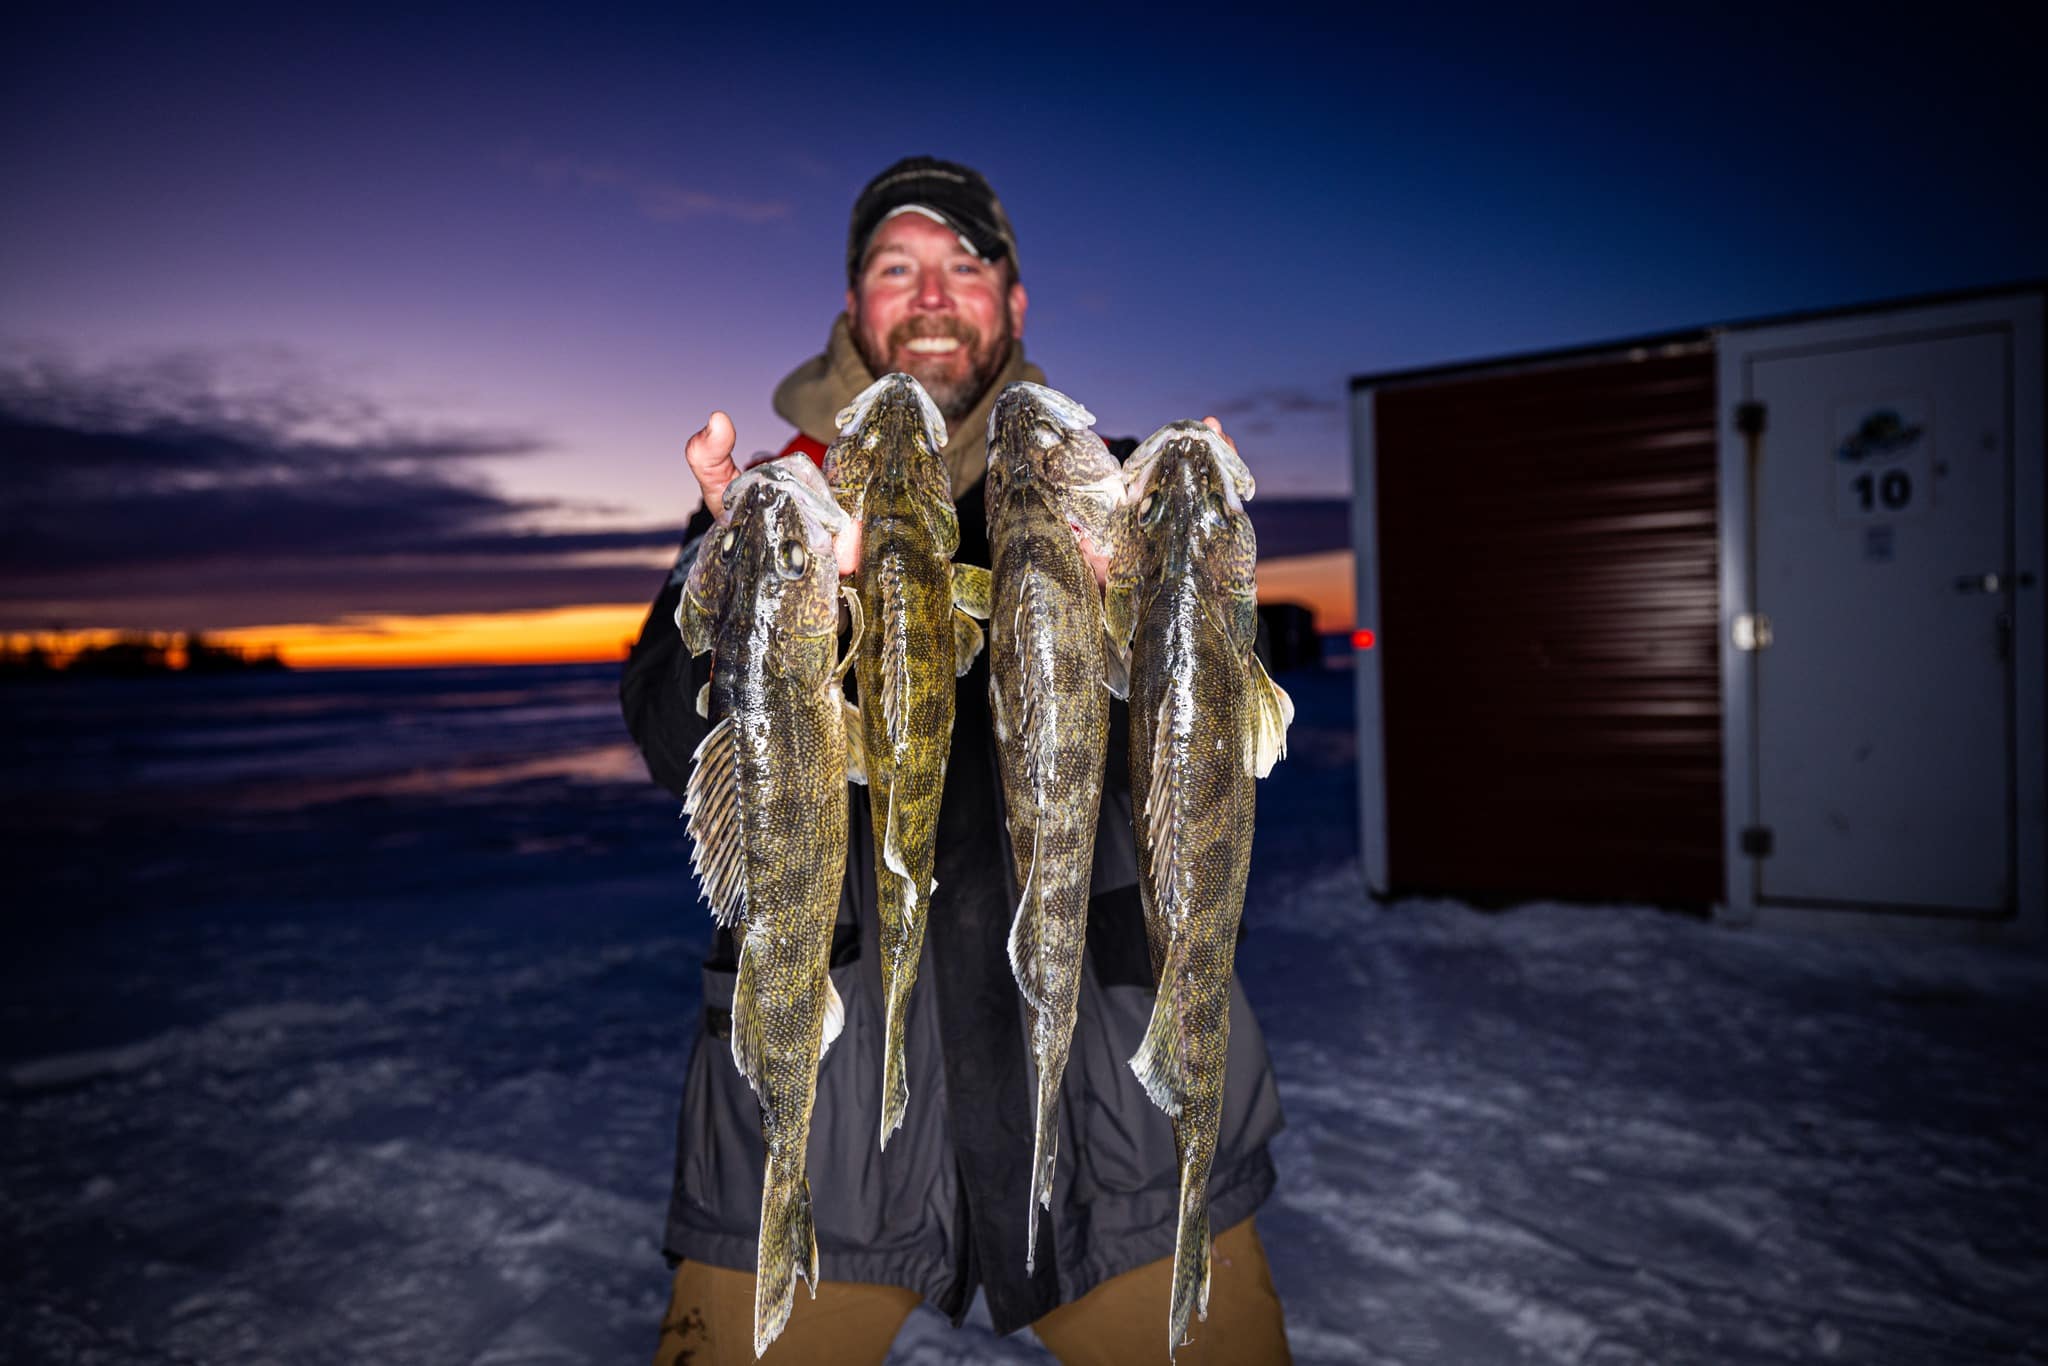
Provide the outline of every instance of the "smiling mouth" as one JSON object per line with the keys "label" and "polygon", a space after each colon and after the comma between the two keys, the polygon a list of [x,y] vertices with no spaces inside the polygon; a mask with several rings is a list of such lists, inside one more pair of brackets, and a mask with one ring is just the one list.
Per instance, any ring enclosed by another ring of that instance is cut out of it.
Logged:
{"label": "smiling mouth", "polygon": [[924,355],[942,355],[951,354],[961,349],[961,342],[956,337],[914,337],[906,340],[903,344],[905,349],[913,354]]}

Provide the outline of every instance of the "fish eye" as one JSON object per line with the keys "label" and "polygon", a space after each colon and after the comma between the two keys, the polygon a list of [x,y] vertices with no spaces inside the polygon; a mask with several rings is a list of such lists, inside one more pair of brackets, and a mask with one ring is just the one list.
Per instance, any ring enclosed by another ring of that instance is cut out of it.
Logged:
{"label": "fish eye", "polygon": [[784,578],[793,580],[802,576],[808,563],[808,554],[804,546],[799,542],[792,540],[783,543],[780,547],[776,563],[778,571]]}
{"label": "fish eye", "polygon": [[728,527],[719,538],[716,548],[718,553],[723,557],[730,557],[735,547],[737,540],[736,532]]}
{"label": "fish eye", "polygon": [[1227,503],[1221,493],[1212,490],[1208,496],[1208,503],[1211,511],[1218,519],[1227,519],[1229,512]]}
{"label": "fish eye", "polygon": [[1141,525],[1150,526],[1157,520],[1157,514],[1160,508],[1156,493],[1148,493],[1140,503],[1137,510],[1139,520]]}
{"label": "fish eye", "polygon": [[1050,425],[1041,424],[1035,429],[1034,436],[1037,443],[1041,448],[1048,450],[1052,449],[1059,445],[1061,441],[1060,434]]}

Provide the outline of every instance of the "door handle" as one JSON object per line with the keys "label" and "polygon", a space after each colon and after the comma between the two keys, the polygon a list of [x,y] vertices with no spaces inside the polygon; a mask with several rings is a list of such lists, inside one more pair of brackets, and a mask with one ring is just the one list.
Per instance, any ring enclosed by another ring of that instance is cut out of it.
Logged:
{"label": "door handle", "polygon": [[1963,593],[1996,593],[2012,588],[2031,588],[2035,582],[2034,575],[2030,572],[2022,571],[2015,575],[1994,572],[1959,576],[1954,583],[1955,592]]}

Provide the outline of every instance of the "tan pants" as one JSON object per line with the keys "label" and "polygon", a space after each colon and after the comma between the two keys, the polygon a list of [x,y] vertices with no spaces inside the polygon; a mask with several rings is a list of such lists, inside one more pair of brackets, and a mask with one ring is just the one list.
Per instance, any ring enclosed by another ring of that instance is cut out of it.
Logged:
{"label": "tan pants", "polygon": [[[1141,1366],[1167,1362],[1166,1327],[1173,1260],[1169,1256],[1114,1277],[1076,1301],[1060,1306],[1031,1325],[1036,1336],[1064,1366]],[[1209,1318],[1190,1322],[1191,1345],[1178,1349],[1174,1366],[1286,1366],[1290,1361],[1281,1308],[1253,1220],[1246,1219],[1214,1239]],[[788,1325],[761,1360],[767,1363],[879,1366],[920,1296],[904,1287],[827,1280],[814,1300],[799,1284]],[[754,1361],[752,1349],[754,1277],[749,1274],[685,1260],[678,1268],[654,1366],[745,1366]]]}

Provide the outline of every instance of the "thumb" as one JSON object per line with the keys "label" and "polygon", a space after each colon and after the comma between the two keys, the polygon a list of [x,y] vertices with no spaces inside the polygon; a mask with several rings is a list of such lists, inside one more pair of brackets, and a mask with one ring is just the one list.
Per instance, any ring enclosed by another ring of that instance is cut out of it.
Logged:
{"label": "thumb", "polygon": [[685,456],[689,467],[698,484],[704,502],[716,519],[724,520],[723,494],[725,489],[738,472],[733,459],[736,437],[731,419],[722,411],[714,410],[703,428],[689,438],[685,446]]}

